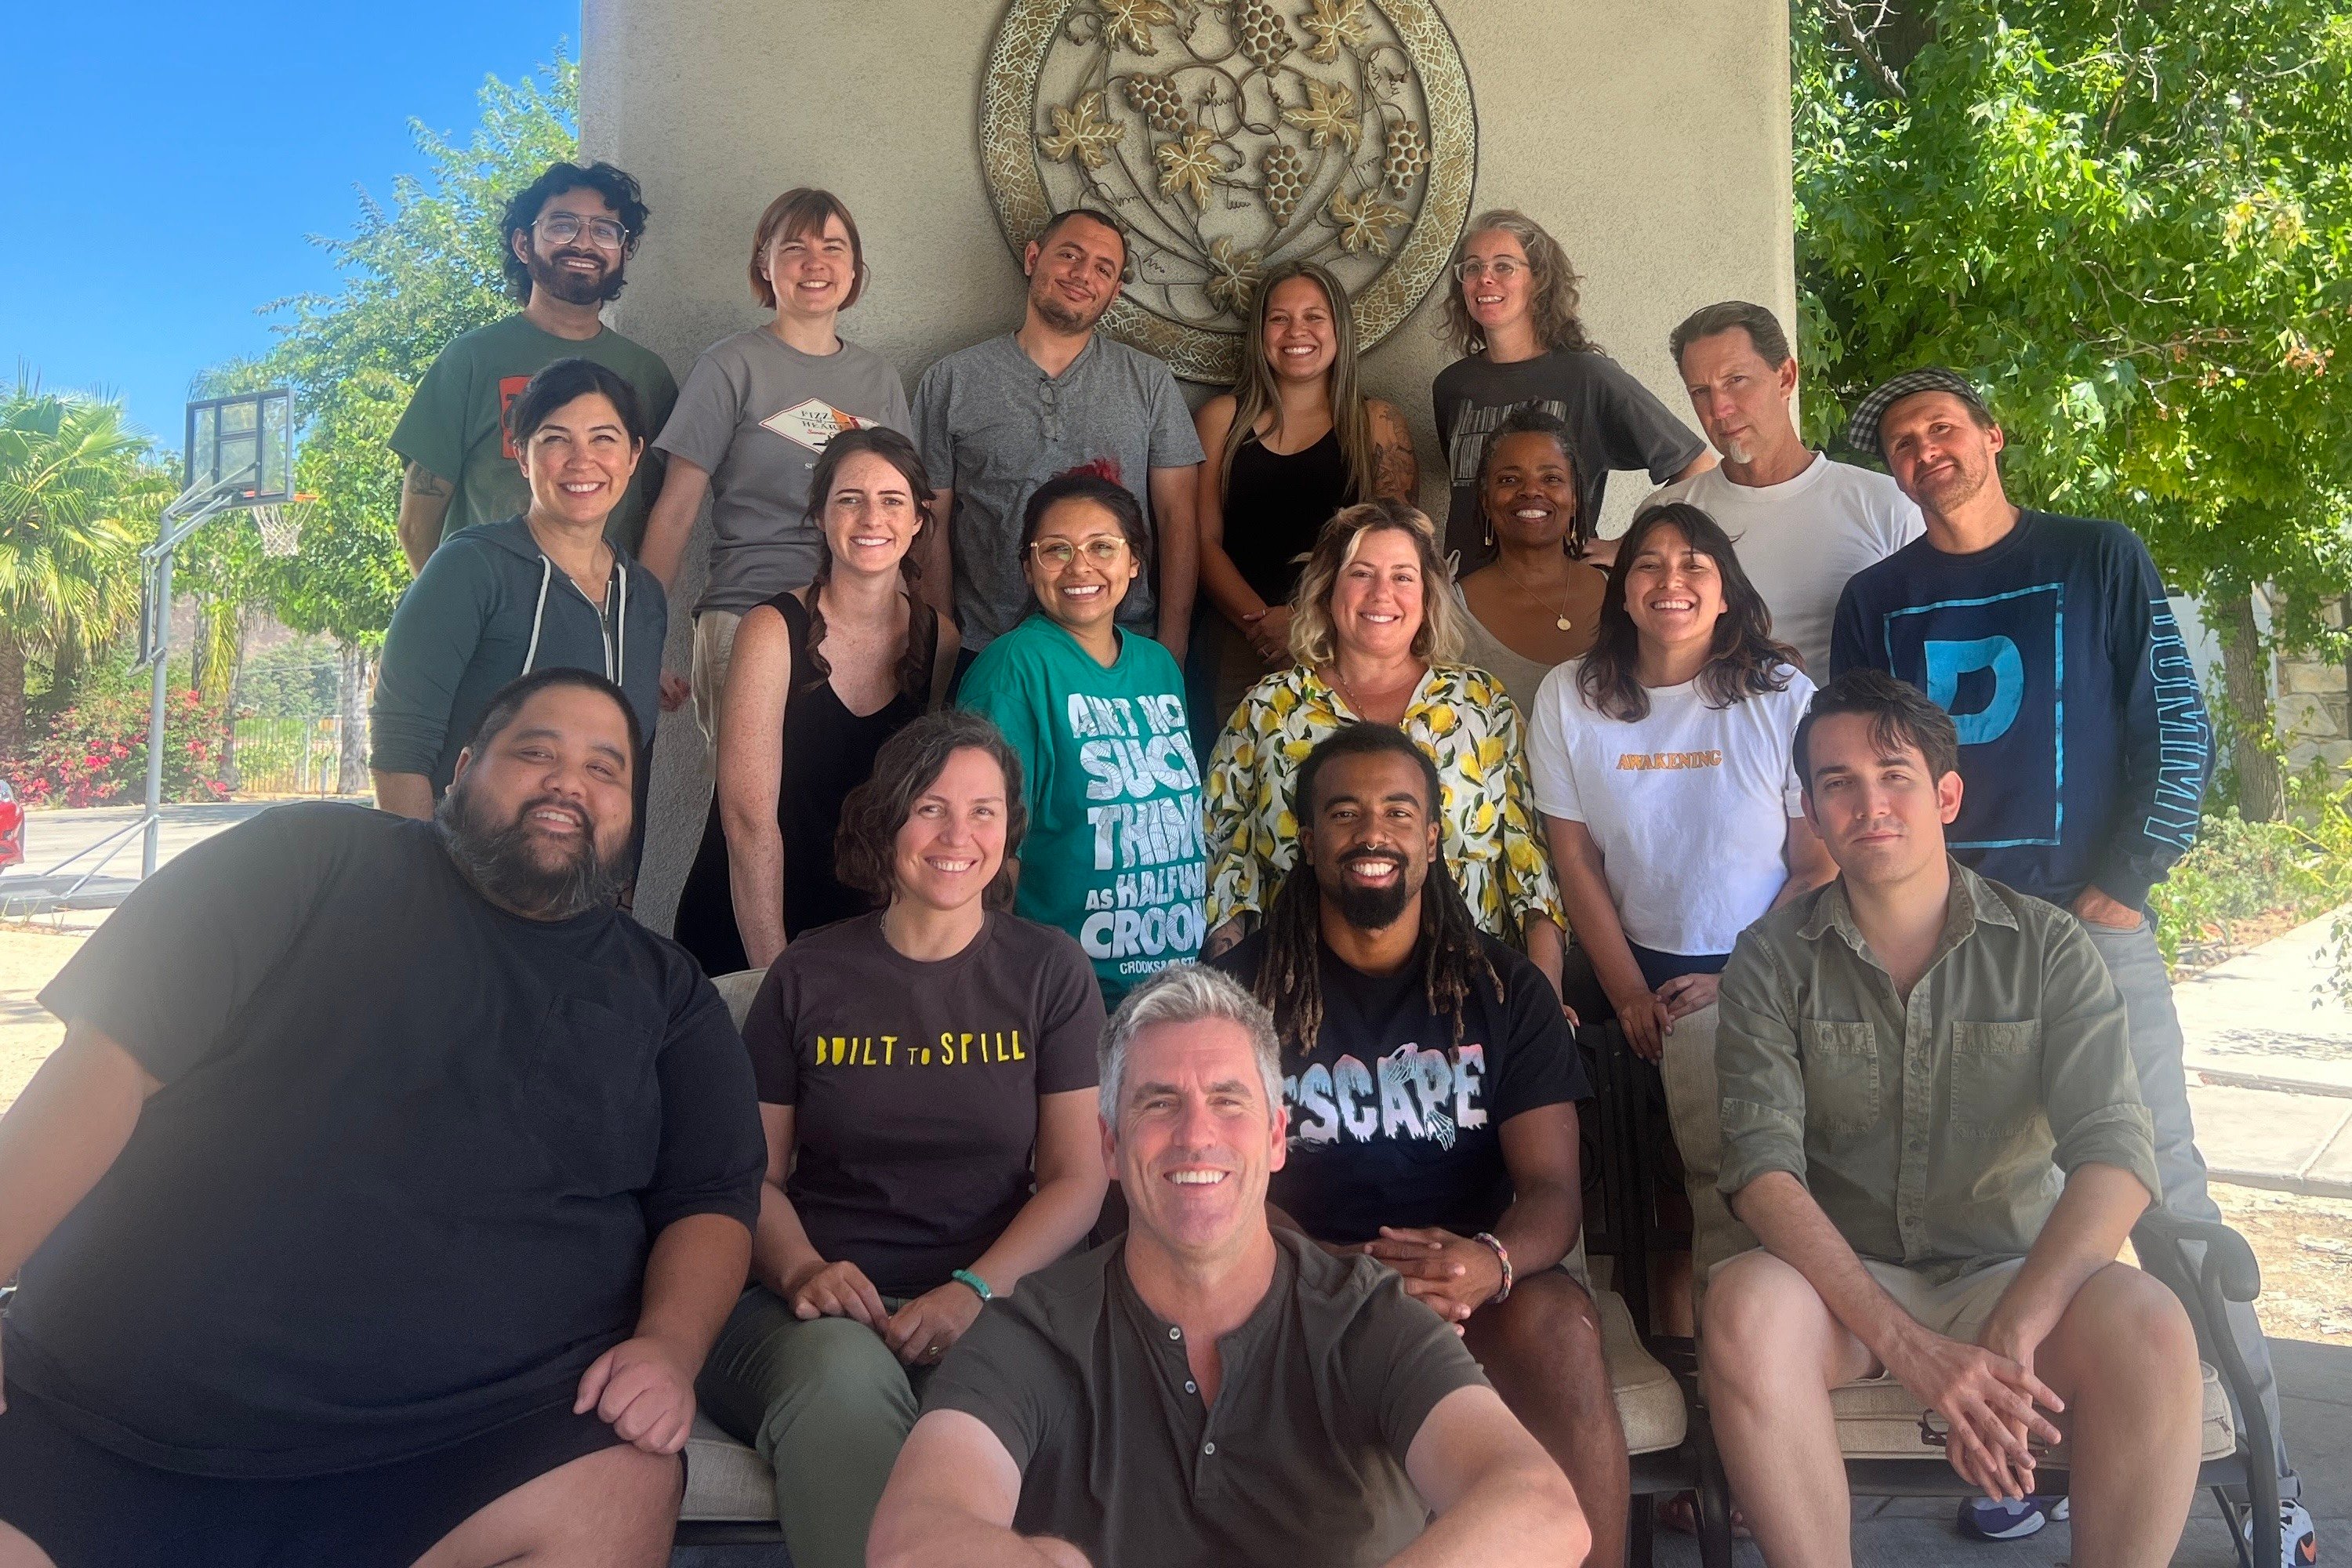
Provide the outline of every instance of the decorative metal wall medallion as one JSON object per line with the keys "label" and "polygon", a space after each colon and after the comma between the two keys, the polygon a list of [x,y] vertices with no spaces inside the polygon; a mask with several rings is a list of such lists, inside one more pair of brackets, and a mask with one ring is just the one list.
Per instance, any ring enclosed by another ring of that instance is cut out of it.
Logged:
{"label": "decorative metal wall medallion", "polygon": [[1468,214],[1475,162],[1475,123],[1466,76],[1454,40],[1430,0],[1011,0],[996,37],[982,93],[983,171],[1006,237],[1018,254],[1055,211],[1087,204],[1116,213],[1130,233],[1132,276],[1102,323],[1113,335],[1165,359],[1183,377],[1223,384],[1233,380],[1255,282],[1265,268],[1298,258],[1323,263],[1349,290],[1364,350],[1397,327],[1442,275]]}

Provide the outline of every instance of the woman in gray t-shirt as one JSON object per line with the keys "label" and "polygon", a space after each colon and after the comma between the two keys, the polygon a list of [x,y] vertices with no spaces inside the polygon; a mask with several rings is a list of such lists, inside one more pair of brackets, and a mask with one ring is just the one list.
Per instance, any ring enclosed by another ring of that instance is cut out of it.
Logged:
{"label": "woman in gray t-shirt", "polygon": [[825,190],[797,187],[770,203],[755,231],[748,273],[753,298],[775,310],[771,322],[719,340],[698,359],[655,445],[668,458],[666,479],[648,518],[640,558],[666,586],[673,586],[705,494],[711,501],[711,549],[708,584],[698,605],[691,679],[696,712],[709,746],[716,746],[718,709],[736,626],[744,612],[813,580],[820,553],[819,530],[809,520],[811,475],[827,442],[842,430],[879,426],[910,435],[912,425],[903,383],[887,361],[837,336],[836,318],[857,301],[869,277],[855,221],[841,200]]}

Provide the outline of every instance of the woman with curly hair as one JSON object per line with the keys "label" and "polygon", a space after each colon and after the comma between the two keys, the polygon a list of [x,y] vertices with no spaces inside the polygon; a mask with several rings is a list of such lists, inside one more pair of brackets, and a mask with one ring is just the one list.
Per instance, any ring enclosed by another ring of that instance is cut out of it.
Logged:
{"label": "woman with curly hair", "polygon": [[1706,470],[1715,460],[1706,443],[1591,339],[1578,316],[1580,279],[1558,241],[1523,212],[1496,208],[1476,216],[1457,246],[1453,268],[1456,286],[1446,298],[1446,332],[1463,356],[1438,374],[1433,388],[1435,426],[1448,462],[1452,495],[1444,546],[1466,569],[1485,564],[1496,552],[1480,505],[1476,482],[1486,442],[1511,410],[1534,405],[1564,422],[1573,436],[1580,515],[1590,532],[1600,518],[1611,471],[1639,468],[1662,484]]}
{"label": "woman with curly hair", "polygon": [[819,931],[784,949],[762,984],[743,1023],[769,1152],[747,1288],[714,1346],[697,1385],[704,1410],[773,1467],[780,1522],[793,1563],[812,1568],[856,1568],[874,1511],[930,1373],[992,1298],[1073,1248],[1096,1223],[1107,1186],[1097,1113],[1097,1047],[1106,1019],[1088,962],[1067,934],[1016,917],[1006,908],[1024,825],[1021,763],[985,718],[951,710],[920,717],[891,737],[843,810],[836,853],[839,874],[885,907]]}
{"label": "woman with curly hair", "polygon": [[1342,727],[1366,721],[1396,726],[1431,755],[1442,781],[1444,859],[1482,930],[1525,952],[1556,985],[1559,978],[1566,922],[1545,848],[1536,831],[1517,709],[1493,675],[1462,662],[1461,609],[1447,585],[1433,524],[1423,513],[1395,500],[1377,500],[1347,508],[1324,525],[1293,595],[1289,640],[1295,665],[1255,684],[1234,710],[1206,772],[1209,956],[1222,952],[1262,921],[1282,877],[1297,860],[1294,786],[1297,768],[1317,743]]}
{"label": "woman with curly hair", "polygon": [[1814,689],[1788,647],[1771,638],[1769,615],[1722,530],[1698,507],[1673,502],[1643,510],[1628,530],[1611,571],[1594,647],[1549,675],[1534,705],[1529,746],[1535,786],[1577,946],[1568,998],[1589,1022],[1615,1014],[1634,1052],[1654,1062],[1675,1022],[1710,1006],[1738,932],[1780,902],[1829,880],[1835,868],[1803,813],[1790,748]]}

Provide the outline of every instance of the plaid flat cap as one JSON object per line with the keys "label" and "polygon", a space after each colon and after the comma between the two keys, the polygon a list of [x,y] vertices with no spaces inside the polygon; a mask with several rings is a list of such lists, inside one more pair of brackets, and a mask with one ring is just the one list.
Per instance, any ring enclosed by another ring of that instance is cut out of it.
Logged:
{"label": "plaid flat cap", "polygon": [[1884,454],[1879,443],[1879,425],[1886,410],[1899,399],[1920,392],[1939,391],[1956,395],[1990,419],[1990,405],[1981,392],[1964,375],[1947,368],[1932,365],[1900,374],[1881,384],[1860,401],[1851,417],[1846,435],[1847,444],[1858,450]]}

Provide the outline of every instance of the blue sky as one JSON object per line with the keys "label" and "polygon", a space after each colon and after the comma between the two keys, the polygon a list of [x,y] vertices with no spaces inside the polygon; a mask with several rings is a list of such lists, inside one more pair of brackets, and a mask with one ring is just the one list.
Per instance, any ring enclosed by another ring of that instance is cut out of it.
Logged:
{"label": "blue sky", "polygon": [[0,374],[12,382],[20,363],[54,388],[100,389],[122,397],[134,421],[177,452],[187,386],[204,366],[268,347],[271,331],[255,308],[274,298],[333,286],[333,269],[309,235],[348,235],[357,216],[356,184],[387,196],[394,174],[423,170],[407,130],[410,117],[463,142],[477,120],[476,94],[487,75],[512,80],[579,47],[579,0],[405,0],[393,8],[334,0],[70,0],[58,4],[8,5],[0,90],[14,133],[0,181]]}

